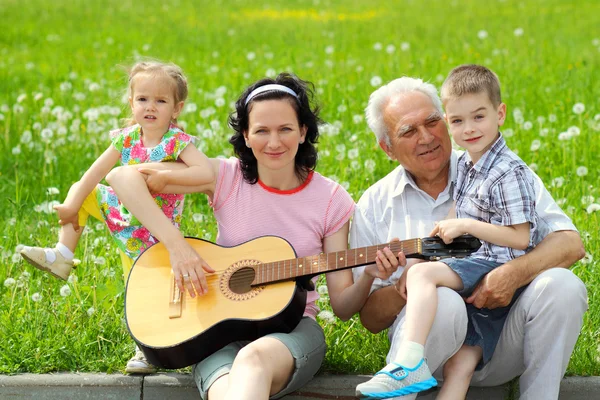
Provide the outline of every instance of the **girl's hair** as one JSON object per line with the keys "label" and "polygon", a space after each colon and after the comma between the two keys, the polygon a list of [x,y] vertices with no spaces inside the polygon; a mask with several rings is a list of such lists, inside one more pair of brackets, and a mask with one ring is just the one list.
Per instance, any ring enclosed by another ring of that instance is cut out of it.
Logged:
{"label": "girl's hair", "polygon": [[[128,73],[128,77],[127,98],[133,97],[134,85],[134,77],[139,74],[144,74],[156,78],[162,77],[169,78],[173,91],[175,104],[186,100],[188,95],[188,90],[187,79],[180,67],[172,63],[165,63],[155,60],[148,60],[139,62],[129,68]],[[131,115],[126,121],[126,126],[136,125],[136,122]],[[176,124],[177,122],[175,118],[172,122]]]}
{"label": "girl's hair", "polygon": [[[258,172],[257,161],[251,149],[246,146],[244,132],[248,132],[249,122],[249,115],[254,103],[269,100],[287,100],[295,110],[300,127],[306,126],[307,130],[304,142],[299,145],[295,160],[295,173],[301,181],[305,180],[309,172],[316,167],[318,155],[315,145],[318,141],[319,132],[318,127],[322,122],[318,115],[320,108],[316,105],[311,108],[314,97],[314,84],[304,81],[291,73],[281,73],[275,79],[268,78],[262,79],[251,85],[245,90],[235,103],[235,111],[229,115],[229,125],[235,132],[229,141],[233,145],[235,153],[239,159],[244,179],[251,184],[258,182]],[[250,93],[260,87],[269,84],[277,84],[285,86],[293,90],[298,96],[297,98],[287,92],[275,90],[268,90],[253,96],[246,106],[246,100]]]}

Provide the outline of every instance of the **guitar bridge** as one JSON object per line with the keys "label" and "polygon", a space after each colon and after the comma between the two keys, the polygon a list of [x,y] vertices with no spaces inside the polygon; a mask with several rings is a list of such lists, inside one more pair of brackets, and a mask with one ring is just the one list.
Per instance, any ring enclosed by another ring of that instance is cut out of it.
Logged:
{"label": "guitar bridge", "polygon": [[182,313],[182,303],[183,297],[175,279],[173,272],[171,272],[171,286],[169,304],[169,318],[172,319],[176,318],[180,318]]}

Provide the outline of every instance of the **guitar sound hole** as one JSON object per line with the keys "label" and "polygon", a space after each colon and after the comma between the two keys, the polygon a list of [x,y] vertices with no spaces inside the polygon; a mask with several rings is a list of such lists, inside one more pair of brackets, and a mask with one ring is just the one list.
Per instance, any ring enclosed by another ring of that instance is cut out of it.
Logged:
{"label": "guitar sound hole", "polygon": [[231,291],[237,294],[242,294],[250,292],[252,289],[251,284],[255,277],[255,269],[248,267],[244,267],[234,273],[231,277],[229,283],[229,287]]}

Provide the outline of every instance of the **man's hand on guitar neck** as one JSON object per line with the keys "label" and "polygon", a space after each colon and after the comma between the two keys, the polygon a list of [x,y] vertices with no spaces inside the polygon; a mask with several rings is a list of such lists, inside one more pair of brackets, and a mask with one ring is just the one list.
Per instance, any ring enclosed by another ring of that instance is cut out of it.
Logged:
{"label": "man's hand on guitar neck", "polygon": [[[389,247],[386,247],[382,250],[378,250],[375,260],[375,264],[368,265],[365,269],[365,274],[366,274],[374,278],[378,278],[384,280],[388,279],[397,269],[400,266],[405,266],[407,262],[404,253],[400,252],[396,255],[391,251]],[[394,238],[391,242],[398,242],[399,238]]]}
{"label": "man's hand on guitar neck", "polygon": [[212,273],[216,272],[198,254],[186,240],[182,239],[168,248],[172,269],[179,289],[182,293],[187,289],[191,297],[195,297],[196,293],[203,295],[208,293],[208,286],[204,272]]}

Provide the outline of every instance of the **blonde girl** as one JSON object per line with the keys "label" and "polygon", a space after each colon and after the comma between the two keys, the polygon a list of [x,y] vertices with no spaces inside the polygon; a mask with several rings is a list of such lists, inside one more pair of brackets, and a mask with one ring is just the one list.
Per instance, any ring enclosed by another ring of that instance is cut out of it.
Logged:
{"label": "blonde girl", "polygon": [[[212,167],[207,157],[191,144],[192,138],[175,125],[188,94],[187,81],[181,69],[177,65],[151,61],[137,62],[129,71],[128,98],[132,114],[127,127],[111,133],[112,143],[89,168],[78,182],[72,185],[64,202],[56,207],[61,226],[58,242],[54,248],[24,247],[21,252],[24,259],[35,267],[63,280],[67,279],[73,267],[74,252],[89,215],[105,222],[118,246],[126,280],[134,260],[157,239],[124,208],[110,186],[99,183],[118,162],[123,165],[182,160],[189,168],[174,173],[170,179],[186,185],[201,185],[214,179]],[[183,207],[184,195],[159,194],[164,185],[159,174],[147,183],[153,190],[154,201],[175,226],[179,228]]]}

